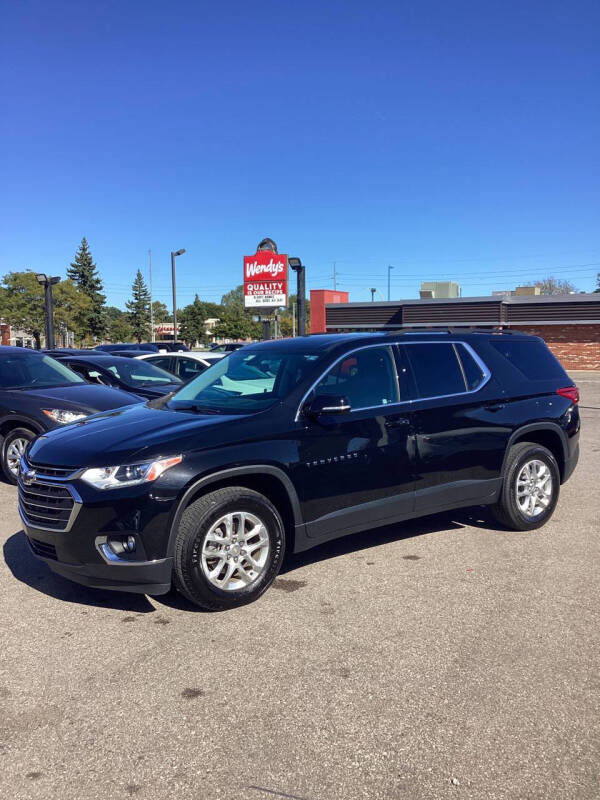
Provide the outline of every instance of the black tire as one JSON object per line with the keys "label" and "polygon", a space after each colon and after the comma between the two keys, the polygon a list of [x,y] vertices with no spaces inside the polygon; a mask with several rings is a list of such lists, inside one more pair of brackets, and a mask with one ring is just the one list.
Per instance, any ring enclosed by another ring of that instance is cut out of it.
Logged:
{"label": "black tire", "polygon": [[[491,506],[491,511],[497,521],[510,529],[523,531],[536,529],[544,525],[552,516],[558,500],[560,489],[560,472],[554,455],[546,448],[539,444],[528,442],[522,442],[511,447],[506,460],[503,483],[501,493],[497,503]],[[532,460],[537,460],[546,464],[551,473],[552,483],[550,501],[547,507],[536,516],[532,517],[523,513],[518,505],[516,488],[518,476],[526,463]]]}
{"label": "black tire", "polygon": [[[226,487],[206,494],[186,508],[179,523],[174,550],[174,575],[176,587],[186,598],[199,607],[209,610],[224,610],[240,606],[254,601],[266,591],[279,572],[285,554],[285,535],[283,523],[275,506],[260,493],[244,487]],[[267,533],[269,544],[268,555],[262,570],[252,583],[237,589],[220,589],[211,582],[205,573],[202,564],[202,552],[206,537],[213,524],[226,514],[239,512],[252,514],[261,520]]]}
{"label": "black tire", "polygon": [[11,446],[17,440],[25,440],[28,442],[35,438],[37,434],[28,428],[19,427],[12,430],[3,438],[1,449],[1,466],[6,480],[11,484],[16,485],[17,481],[17,477],[10,468],[9,463],[9,454]]}

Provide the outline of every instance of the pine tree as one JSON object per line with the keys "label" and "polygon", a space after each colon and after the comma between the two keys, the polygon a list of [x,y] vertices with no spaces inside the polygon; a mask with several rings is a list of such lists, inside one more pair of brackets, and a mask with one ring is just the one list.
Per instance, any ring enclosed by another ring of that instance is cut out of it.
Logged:
{"label": "pine tree", "polygon": [[83,237],[75,258],[67,270],[67,277],[73,281],[79,290],[83,292],[91,301],[90,308],[86,315],[85,326],[89,335],[96,340],[102,339],[106,331],[105,298],[102,281],[97,272],[87,240]]}
{"label": "pine tree", "polygon": [[193,303],[186,306],[180,314],[179,335],[182,340],[187,344],[192,347],[206,338],[205,325],[207,319],[209,315],[207,308],[207,303],[202,302],[197,293]]}
{"label": "pine tree", "polygon": [[148,340],[150,333],[150,296],[149,291],[144,281],[141,271],[138,269],[132,288],[132,299],[126,303],[127,310],[133,336],[139,344],[143,340]]}

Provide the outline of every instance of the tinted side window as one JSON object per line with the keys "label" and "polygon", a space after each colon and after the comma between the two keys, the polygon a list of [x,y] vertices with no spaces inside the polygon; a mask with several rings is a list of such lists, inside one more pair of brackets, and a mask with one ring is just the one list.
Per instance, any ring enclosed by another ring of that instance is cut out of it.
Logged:
{"label": "tinted side window", "polygon": [[457,344],[457,349],[462,365],[467,385],[468,390],[475,390],[483,381],[485,376],[483,371],[467,349],[461,344]]}
{"label": "tinted side window", "polygon": [[413,371],[419,397],[423,398],[462,393],[466,391],[465,383],[455,350],[451,343],[427,343],[419,344],[415,343],[405,346]]}
{"label": "tinted side window", "polygon": [[145,359],[150,363],[155,366],[170,372],[172,371],[172,357],[164,355],[166,356],[158,356],[160,357]]}
{"label": "tinted side window", "polygon": [[534,340],[509,340],[503,337],[502,339],[492,340],[491,345],[527,378],[534,380],[558,378],[562,380],[567,377],[563,368],[543,342]]}
{"label": "tinted side window", "polygon": [[347,397],[353,410],[399,402],[399,397],[395,366],[390,348],[382,346],[370,348],[353,352],[339,362],[329,371],[315,388],[316,395],[339,395]]}
{"label": "tinted side window", "polygon": [[193,379],[207,368],[202,362],[195,359],[183,357],[176,359],[177,371],[178,376],[185,382]]}

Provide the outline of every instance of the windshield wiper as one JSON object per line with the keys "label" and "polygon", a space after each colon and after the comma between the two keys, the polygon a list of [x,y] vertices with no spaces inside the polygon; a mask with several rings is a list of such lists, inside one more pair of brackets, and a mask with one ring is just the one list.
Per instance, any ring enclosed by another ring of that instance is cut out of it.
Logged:
{"label": "windshield wiper", "polygon": [[208,407],[193,403],[188,403],[175,406],[169,406],[172,410],[179,411],[193,411],[198,413],[215,414],[222,414],[223,412],[219,409]]}

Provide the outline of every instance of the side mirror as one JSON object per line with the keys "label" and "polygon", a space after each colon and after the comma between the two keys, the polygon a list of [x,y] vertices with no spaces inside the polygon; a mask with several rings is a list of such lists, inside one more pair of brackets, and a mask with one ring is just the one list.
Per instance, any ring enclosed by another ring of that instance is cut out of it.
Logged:
{"label": "side mirror", "polygon": [[306,408],[306,413],[313,418],[332,415],[340,415],[347,414],[351,409],[350,403],[345,396],[329,395],[318,395],[311,400]]}

